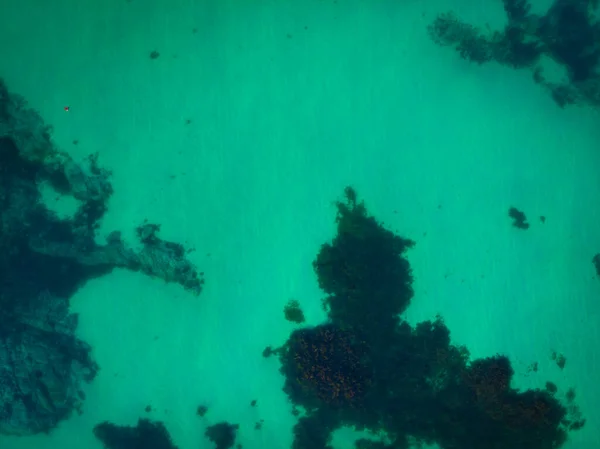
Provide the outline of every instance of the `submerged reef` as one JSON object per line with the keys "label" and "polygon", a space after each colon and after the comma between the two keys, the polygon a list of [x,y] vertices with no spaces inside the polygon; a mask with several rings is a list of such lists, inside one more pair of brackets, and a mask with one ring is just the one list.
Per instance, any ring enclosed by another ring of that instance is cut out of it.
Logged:
{"label": "submerged reef", "polygon": [[30,434],[50,431],[60,420],[69,416],[73,410],[81,411],[84,394],[80,389],[82,382],[92,382],[99,368],[90,356],[91,347],[74,336],[77,325],[77,316],[68,312],[68,301],[45,292],[26,303],[14,303],[12,310],[0,310],[0,434]]}
{"label": "submerged reef", "polygon": [[386,437],[385,441],[370,443],[364,440],[357,442],[357,447],[377,447],[393,449],[407,449],[412,443],[437,444],[443,449],[556,449],[566,441],[569,432],[580,429],[586,422],[575,409],[562,403],[544,387],[522,391],[510,387],[514,372],[509,359],[501,354],[472,361],[466,347],[452,345],[449,330],[441,317],[412,326],[399,317],[413,297],[411,268],[403,255],[415,242],[394,235],[371,216],[352,188],[346,188],[345,201],[337,202],[337,234],[331,242],[322,245],[313,265],[321,288],[326,293],[327,323],[293,330],[284,345],[268,352],[278,356],[285,381],[283,389],[295,407],[302,407],[306,412],[295,425],[293,449],[329,449],[332,431],[342,426],[351,426],[359,430],[369,430]]}
{"label": "submerged reef", "polygon": [[[543,16],[530,13],[531,4],[525,0],[502,0],[507,19],[507,24],[502,31],[493,31],[462,22],[453,12],[441,13],[429,27],[429,34],[438,45],[454,47],[462,58],[480,64],[495,61],[503,65],[516,69],[531,68],[534,81],[544,87],[561,108],[571,104],[582,104],[596,107],[600,106],[600,22],[597,17],[598,0],[556,0]],[[565,70],[565,80],[548,81],[544,75],[543,64],[544,57],[553,61]]]}
{"label": "submerged reef", "polygon": [[[9,93],[5,84],[0,81],[0,343],[0,433],[20,435],[49,431],[75,409],[81,410],[83,395],[79,387],[82,382],[93,380],[98,368],[91,358],[89,346],[75,337],[77,317],[68,312],[69,298],[90,279],[106,274],[118,267],[142,272],[150,276],[178,283],[193,294],[200,294],[204,281],[202,275],[186,257],[184,248],[179,244],[162,240],[158,236],[159,225],[144,223],[136,230],[141,248],[133,250],[123,242],[118,231],[111,233],[104,244],[97,243],[97,230],[113,191],[109,179],[111,173],[99,165],[97,155],[90,156],[83,165],[78,164],[66,153],[58,150],[51,140],[51,130],[21,96]],[[60,195],[72,196],[78,203],[78,209],[70,218],[60,218],[43,204],[40,187],[43,183],[49,185]]]}

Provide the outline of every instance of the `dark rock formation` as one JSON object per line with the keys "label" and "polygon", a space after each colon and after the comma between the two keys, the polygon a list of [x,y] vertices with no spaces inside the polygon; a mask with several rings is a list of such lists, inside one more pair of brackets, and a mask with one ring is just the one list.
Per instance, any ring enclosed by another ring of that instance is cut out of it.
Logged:
{"label": "dark rock formation", "polygon": [[[89,279],[103,275],[118,267],[139,271],[151,276],[178,283],[194,294],[201,293],[203,282],[202,275],[186,258],[184,248],[178,244],[162,240],[157,236],[159,226],[145,223],[137,229],[141,247],[138,251],[127,247],[117,232],[112,233],[104,244],[97,244],[96,232],[113,190],[109,180],[110,173],[98,165],[97,155],[90,156],[82,166],[74,162],[70,156],[56,148],[50,138],[51,129],[45,126],[37,113],[28,108],[23,98],[9,93],[4,83],[0,81],[0,432],[19,435],[47,431],[82,403],[78,385],[93,378],[97,368],[89,356],[89,346],[75,338],[76,317],[68,314],[68,299]],[[73,217],[62,219],[44,206],[39,188],[40,183],[48,183],[60,195],[70,195],[80,203]]]}

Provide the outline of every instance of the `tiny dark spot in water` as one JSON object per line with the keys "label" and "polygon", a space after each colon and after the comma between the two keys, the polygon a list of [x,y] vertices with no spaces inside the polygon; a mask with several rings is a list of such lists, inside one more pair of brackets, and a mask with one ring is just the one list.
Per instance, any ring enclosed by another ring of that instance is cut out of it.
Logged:
{"label": "tiny dark spot in water", "polygon": [[79,141],[80,140],[75,139],[72,141],[73,145],[78,145]]}
{"label": "tiny dark spot in water", "polygon": [[160,55],[160,53],[158,51],[154,50],[149,54],[150,59],[157,59]]}
{"label": "tiny dark spot in water", "polygon": [[197,34],[198,30],[198,28],[193,28],[192,31],[193,34]]}
{"label": "tiny dark spot in water", "polygon": [[566,393],[565,397],[567,401],[567,402],[572,403],[575,398],[576,394],[575,389],[571,387],[568,390]]}
{"label": "tiny dark spot in water", "polygon": [[187,125],[191,124],[192,120],[190,119],[186,119],[185,122],[186,126]]}
{"label": "tiny dark spot in water", "polygon": [[206,407],[207,406],[201,405],[197,407],[196,414],[201,417],[205,416],[206,412],[207,414],[208,408]]}

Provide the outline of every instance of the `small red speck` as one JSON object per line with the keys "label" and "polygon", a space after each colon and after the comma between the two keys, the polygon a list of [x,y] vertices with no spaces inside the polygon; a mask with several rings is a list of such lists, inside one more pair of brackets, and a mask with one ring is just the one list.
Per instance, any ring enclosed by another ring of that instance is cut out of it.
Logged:
{"label": "small red speck", "polygon": [[65,112],[69,112],[70,108],[69,106],[64,106],[64,110]]}

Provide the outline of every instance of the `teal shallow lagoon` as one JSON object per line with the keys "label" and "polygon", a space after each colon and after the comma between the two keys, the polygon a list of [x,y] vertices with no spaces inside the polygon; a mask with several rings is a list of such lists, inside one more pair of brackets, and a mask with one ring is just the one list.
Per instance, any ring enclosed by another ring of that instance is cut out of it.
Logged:
{"label": "teal shallow lagoon", "polygon": [[[290,298],[298,299],[311,326],[326,319],[312,263],[321,245],[335,236],[335,205],[346,185],[353,185],[377,218],[396,233],[417,243],[406,255],[414,271],[415,296],[405,315],[411,324],[442,314],[456,344],[466,344],[475,358],[505,353],[513,360],[519,387],[541,387],[550,379],[563,391],[573,386],[588,425],[564,447],[596,448],[599,436],[594,432],[599,391],[595,385],[599,281],[590,260],[600,249],[598,228],[598,115],[589,108],[558,108],[547,93],[531,82],[531,74],[494,65],[474,66],[430,41],[426,29],[437,13],[452,9],[471,22],[501,24],[503,8],[451,3],[363,2],[254,3],[226,2],[133,2],[84,5],[69,1],[8,5],[2,19],[0,72],[12,90],[24,95],[54,129],[55,143],[78,159],[98,151],[102,165],[112,170],[113,194],[98,237],[119,228],[128,242],[134,242],[133,228],[145,219],[162,224],[160,236],[196,249],[189,256],[206,276],[205,290],[197,299],[178,286],[122,270],[89,282],[71,300],[71,309],[80,314],[79,337],[91,344],[101,372],[85,392],[84,414],[64,422],[50,435],[0,439],[3,448],[100,448],[91,430],[101,420],[132,426],[141,416],[164,421],[179,448],[212,447],[203,435],[206,427],[222,420],[239,423],[238,440],[245,448],[290,446],[294,422],[277,361],[260,356],[266,345],[281,345],[295,326],[284,320],[282,310]],[[507,212],[512,205],[525,212],[532,227],[523,233],[513,227]],[[334,447],[351,447],[352,431],[343,431],[334,437]],[[66,214],[71,206],[48,195],[46,205]],[[550,357],[553,350],[565,354],[567,363],[561,371]],[[195,414],[201,402],[210,408],[203,419]],[[537,373],[527,372],[533,362],[540,363]],[[261,431],[253,429],[259,419],[265,419]]]}

